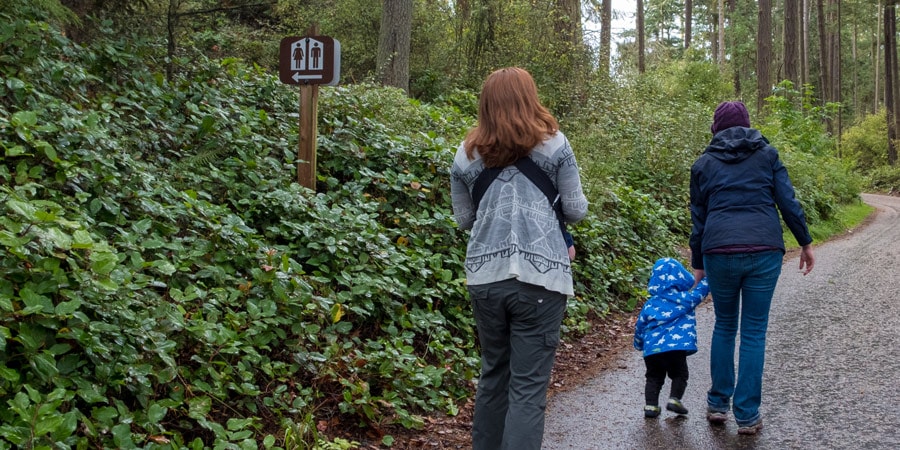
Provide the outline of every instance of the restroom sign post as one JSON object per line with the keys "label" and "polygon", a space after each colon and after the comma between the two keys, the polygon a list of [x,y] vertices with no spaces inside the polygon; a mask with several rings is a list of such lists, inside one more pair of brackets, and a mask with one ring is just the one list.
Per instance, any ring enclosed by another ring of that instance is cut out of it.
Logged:
{"label": "restroom sign post", "polygon": [[328,36],[292,36],[283,38],[280,43],[279,60],[279,78],[282,83],[297,85],[337,85],[340,77],[340,45],[338,41]]}
{"label": "restroom sign post", "polygon": [[317,105],[319,85],[337,86],[340,76],[340,43],[329,36],[316,36],[318,27],[314,25],[308,32],[309,36],[293,37],[286,37],[281,40],[279,51],[279,80],[286,84],[299,85],[300,93],[300,111],[298,159],[297,175],[298,181],[302,186],[316,190],[316,175]]}

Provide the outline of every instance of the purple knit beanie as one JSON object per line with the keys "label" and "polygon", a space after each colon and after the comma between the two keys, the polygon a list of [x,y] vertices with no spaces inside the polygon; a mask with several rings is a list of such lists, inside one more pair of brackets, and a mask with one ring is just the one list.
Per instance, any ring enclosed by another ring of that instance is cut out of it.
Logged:
{"label": "purple knit beanie", "polygon": [[730,102],[723,102],[719,104],[715,111],[713,121],[711,128],[712,133],[715,134],[725,129],[737,126],[746,127],[750,128],[749,114],[744,104],[738,101],[732,101]]}

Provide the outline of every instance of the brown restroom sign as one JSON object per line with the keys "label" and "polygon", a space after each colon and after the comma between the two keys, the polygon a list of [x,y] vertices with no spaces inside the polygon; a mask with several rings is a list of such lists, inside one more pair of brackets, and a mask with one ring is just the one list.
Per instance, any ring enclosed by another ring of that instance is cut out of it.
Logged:
{"label": "brown restroom sign", "polygon": [[338,41],[328,36],[292,36],[283,38],[280,43],[279,62],[279,75],[281,83],[299,85],[337,85],[340,77],[340,45]]}

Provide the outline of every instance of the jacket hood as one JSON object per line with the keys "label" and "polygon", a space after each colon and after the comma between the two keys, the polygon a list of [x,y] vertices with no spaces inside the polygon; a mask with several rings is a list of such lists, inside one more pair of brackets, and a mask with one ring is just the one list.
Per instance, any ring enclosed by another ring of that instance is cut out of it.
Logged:
{"label": "jacket hood", "polygon": [[756,129],[737,126],[725,129],[714,135],[712,140],[705,150],[705,153],[713,157],[726,163],[735,163],[740,162],[746,159],[756,151],[769,145],[768,140]]}
{"label": "jacket hood", "polygon": [[660,258],[654,265],[648,285],[648,293],[654,296],[667,297],[663,293],[675,291],[680,292],[685,292],[690,290],[694,284],[694,276],[678,260],[671,258]]}

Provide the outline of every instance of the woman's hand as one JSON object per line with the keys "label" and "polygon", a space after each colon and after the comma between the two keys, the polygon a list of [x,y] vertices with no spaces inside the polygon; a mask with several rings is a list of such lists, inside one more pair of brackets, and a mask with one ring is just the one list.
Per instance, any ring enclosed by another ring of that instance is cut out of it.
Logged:
{"label": "woman's hand", "polygon": [[814,267],[815,260],[812,248],[810,244],[802,246],[801,250],[799,268],[804,276],[812,271]]}

